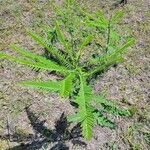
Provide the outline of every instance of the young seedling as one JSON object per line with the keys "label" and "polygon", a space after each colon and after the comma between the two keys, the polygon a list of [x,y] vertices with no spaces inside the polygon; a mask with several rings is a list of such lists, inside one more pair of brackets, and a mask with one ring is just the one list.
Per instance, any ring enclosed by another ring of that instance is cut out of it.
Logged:
{"label": "young seedling", "polygon": [[[70,98],[70,101],[75,103],[77,107],[77,111],[74,115],[68,116],[68,121],[73,122],[80,123],[82,130],[82,135],[87,139],[91,139],[92,135],[92,129],[94,125],[98,124],[102,126],[106,126],[114,129],[114,124],[103,115],[106,113],[111,113],[115,115],[121,115],[128,116],[130,113],[126,110],[120,109],[112,102],[101,95],[95,95],[90,86],[88,81],[96,74],[99,74],[105,71],[115,64],[122,62],[123,58],[122,54],[126,52],[126,49],[134,43],[134,39],[129,39],[125,41],[123,45],[111,48],[110,51],[110,43],[111,39],[108,40],[111,31],[108,32],[108,38],[106,35],[107,44],[105,47],[106,52],[101,55],[96,55],[96,57],[88,57],[85,64],[82,64],[83,55],[88,51],[87,46],[94,41],[94,33],[92,36],[90,30],[86,37],[81,37],[82,41],[78,46],[74,46],[74,42],[67,39],[67,34],[70,34],[69,29],[67,32],[63,32],[63,29],[61,25],[63,21],[54,20],[54,25],[51,31],[48,43],[46,39],[29,30],[28,34],[40,45],[47,51],[48,57],[41,56],[33,53],[29,51],[15,45],[11,45],[11,48],[15,51],[21,55],[18,57],[9,55],[4,53],[0,53],[0,58],[8,59],[17,63],[42,70],[52,71],[52,72],[62,76],[63,78],[62,80],[54,81],[50,80],[46,81],[27,81],[19,82],[20,85],[51,91],[58,92],[62,98]],[[101,16],[97,19],[92,17],[98,15],[95,13],[91,14],[84,12],[83,17],[85,24],[89,29],[89,24],[92,25],[92,30],[99,28],[99,30],[103,32],[106,29],[110,28],[110,24],[117,21],[118,17],[112,17],[110,21]],[[61,48],[57,47],[58,42]],[[95,107],[95,102],[96,104],[97,107]]]}

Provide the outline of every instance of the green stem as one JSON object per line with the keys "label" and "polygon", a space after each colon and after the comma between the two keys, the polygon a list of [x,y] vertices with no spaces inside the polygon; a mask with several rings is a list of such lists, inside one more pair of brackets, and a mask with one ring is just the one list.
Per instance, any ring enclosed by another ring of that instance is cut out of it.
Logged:
{"label": "green stem", "polygon": [[109,47],[110,41],[111,28],[111,19],[110,17],[108,25],[108,29],[106,30],[108,30],[107,37],[107,41],[106,52],[107,52]]}

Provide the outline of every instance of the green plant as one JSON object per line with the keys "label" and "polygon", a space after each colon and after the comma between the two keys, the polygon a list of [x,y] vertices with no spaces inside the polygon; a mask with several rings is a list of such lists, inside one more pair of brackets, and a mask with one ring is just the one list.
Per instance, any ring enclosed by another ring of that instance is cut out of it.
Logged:
{"label": "green plant", "polygon": [[[123,57],[122,54],[125,53],[127,48],[131,46],[134,42],[134,40],[130,38],[122,45],[113,48],[113,51],[110,47],[109,42],[107,42],[106,49],[105,53],[99,54],[95,52],[97,56],[93,57],[91,55],[87,56],[87,60],[86,60],[83,65],[82,60],[85,58],[82,56],[88,53],[88,48],[89,44],[95,45],[94,35],[99,33],[100,30],[106,39],[110,38],[110,30],[106,38],[105,33],[103,30],[103,26],[102,21],[96,23],[94,22],[95,18],[91,19],[90,16],[94,17],[98,14],[96,12],[89,16],[89,13],[84,12],[80,9],[82,13],[84,25],[89,26],[90,20],[95,27],[90,28],[96,31],[98,24],[100,27],[98,32],[91,34],[91,30],[87,30],[86,37],[83,33],[80,42],[76,43],[77,46],[74,45],[74,39],[69,31],[62,31],[68,27],[66,26],[62,26],[63,21],[54,20],[54,24],[52,28],[48,31],[47,35],[47,39],[44,38],[31,31],[28,31],[29,35],[39,44],[45,49],[48,55],[46,57],[38,55],[19,47],[15,45],[11,45],[11,48],[15,51],[21,55],[18,57],[9,55],[4,53],[0,53],[0,58],[5,58],[23,65],[43,70],[52,71],[58,75],[61,75],[63,79],[62,80],[54,81],[50,80],[46,81],[27,81],[19,82],[19,84],[30,87],[51,91],[58,92],[60,96],[65,98],[69,97],[72,102],[76,103],[77,107],[77,113],[68,117],[68,121],[73,122],[79,122],[81,125],[83,135],[86,139],[90,139],[92,136],[92,129],[95,124],[100,124],[98,125],[114,128],[114,123],[110,121],[106,116],[105,118],[105,113],[110,113],[116,115],[121,115],[128,116],[130,113],[126,110],[117,108],[116,104],[107,99],[102,95],[95,95],[90,86],[89,81],[92,77],[105,71],[115,64],[123,61]],[[113,17],[108,23],[117,22],[118,17]],[[81,31],[77,28],[75,32]],[[70,35],[70,39],[66,38]],[[103,20],[107,20],[104,17]],[[105,25],[108,27],[108,24]],[[75,30],[75,27],[72,29]]]}
{"label": "green plant", "polygon": [[95,27],[99,32],[103,39],[103,43],[101,44],[100,42],[100,45],[104,51],[105,52],[113,51],[113,49],[117,49],[116,48],[120,43],[121,42],[125,41],[128,37],[127,35],[120,35],[118,32],[118,24],[122,19],[124,15],[123,11],[119,11],[121,10],[117,11],[116,10],[115,14],[110,16],[109,19],[106,19],[106,18],[101,11],[97,11],[96,13],[92,14],[86,13],[87,16],[85,21],[88,26]]}

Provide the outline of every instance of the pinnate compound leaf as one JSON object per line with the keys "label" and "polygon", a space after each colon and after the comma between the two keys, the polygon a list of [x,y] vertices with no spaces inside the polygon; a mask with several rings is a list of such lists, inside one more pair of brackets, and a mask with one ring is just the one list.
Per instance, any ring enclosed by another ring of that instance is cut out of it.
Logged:
{"label": "pinnate compound leaf", "polygon": [[65,57],[64,55],[60,54],[60,52],[55,48],[51,45],[50,47],[48,44],[47,44],[45,39],[39,35],[31,31],[28,31],[28,34],[39,44],[44,48],[46,48],[51,55],[58,59],[58,61],[65,65],[67,67],[71,66],[69,62]]}
{"label": "pinnate compound leaf", "polygon": [[86,45],[90,43],[92,41],[93,37],[94,36],[90,35],[88,36],[84,39],[82,43],[79,47],[79,49],[77,55],[77,59],[79,59],[83,52]]}
{"label": "pinnate compound leaf", "polygon": [[82,120],[81,117],[79,113],[76,113],[76,114],[68,116],[67,118],[68,122],[75,122],[76,123],[84,121]]}
{"label": "pinnate compound leaf", "polygon": [[87,17],[86,24],[90,26],[96,27],[104,29],[108,28],[109,21],[105,18],[104,14],[100,11],[96,12],[96,15],[92,15],[88,13],[86,13]]}
{"label": "pinnate compound leaf", "polygon": [[105,17],[102,11],[98,11],[97,13],[99,24],[101,24],[102,27],[107,28],[109,23],[109,22]]}
{"label": "pinnate compound leaf", "polygon": [[29,51],[17,46],[15,44],[11,45],[11,47],[12,49],[20,54],[21,54],[22,57],[30,58],[31,59],[37,62],[38,62],[48,65],[54,65],[54,62],[50,61],[52,60],[47,59],[44,57],[33,53]]}
{"label": "pinnate compound leaf", "polygon": [[60,91],[61,84],[59,83],[61,82],[51,81],[24,81],[17,83],[20,85],[26,86],[31,88],[40,89],[51,91],[56,91],[54,92],[59,91]]}
{"label": "pinnate compound leaf", "polygon": [[112,24],[116,24],[120,22],[124,15],[124,12],[119,10],[119,12],[118,10],[112,18],[111,17],[111,22]]}
{"label": "pinnate compound leaf", "polygon": [[84,137],[88,140],[90,140],[92,136],[92,131],[94,123],[94,117],[92,112],[89,108],[89,111],[87,106],[86,113],[86,115],[84,120],[81,122],[82,133]]}
{"label": "pinnate compound leaf", "polygon": [[77,115],[79,115],[82,121],[81,122],[82,133],[85,138],[89,140],[90,138],[91,140],[92,134],[92,130],[94,123],[94,117],[92,112],[93,110],[91,106],[90,107],[90,103],[92,99],[92,92],[91,88],[87,85],[85,78],[81,75],[80,76],[80,88],[78,96],[76,100],[76,102],[79,106],[79,111]]}
{"label": "pinnate compound leaf", "polygon": [[101,71],[102,71],[119,62],[123,60],[122,55],[124,53],[127,51],[127,48],[133,45],[135,41],[134,39],[128,39],[127,42],[115,50],[110,53],[108,53],[91,61],[92,63],[96,65],[96,64],[98,65],[94,68],[96,69],[94,69],[89,72],[89,76]]}
{"label": "pinnate compound leaf", "polygon": [[69,97],[71,93],[73,86],[74,73],[70,73],[63,81],[62,79],[61,86],[61,96],[64,97]]}
{"label": "pinnate compound leaf", "polygon": [[0,59],[6,58],[8,56],[4,53],[0,52]]}
{"label": "pinnate compound leaf", "polygon": [[66,51],[72,60],[73,60],[72,51],[67,42],[65,39],[65,37],[63,33],[60,28],[59,23],[58,21],[55,21],[56,32],[59,40],[64,47]]}
{"label": "pinnate compound leaf", "polygon": [[17,47],[14,45],[11,47],[17,52],[21,54],[21,56],[17,57],[2,53],[1,56],[3,56],[3,58],[5,58],[11,61],[13,61],[23,65],[28,66],[34,68],[50,71],[54,71],[58,72],[63,75],[65,75],[69,73],[70,72],[72,72],[65,67],[61,66],[56,63],[41,56],[34,54],[19,47]]}
{"label": "pinnate compound leaf", "polygon": [[111,101],[107,99],[102,95],[96,95],[95,97],[94,95],[95,102],[96,100],[97,106],[99,104],[103,106],[103,110],[100,111],[107,112],[111,113],[115,115],[126,116],[130,116],[130,112],[126,109],[121,108],[117,107],[116,103]]}
{"label": "pinnate compound leaf", "polygon": [[98,125],[99,125],[103,127],[108,127],[112,129],[115,128],[115,124],[102,115],[100,112],[94,112],[94,118]]}

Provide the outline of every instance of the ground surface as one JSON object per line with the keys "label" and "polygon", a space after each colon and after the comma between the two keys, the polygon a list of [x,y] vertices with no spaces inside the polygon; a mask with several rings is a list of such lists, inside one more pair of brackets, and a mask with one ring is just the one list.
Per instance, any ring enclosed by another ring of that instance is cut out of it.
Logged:
{"label": "ground surface", "polygon": [[[93,133],[94,136],[90,142],[85,141],[88,146],[75,146],[70,142],[66,142],[66,145],[69,146],[70,150],[74,149],[85,150],[107,150],[111,149],[122,150],[127,150],[131,149],[136,150],[146,150],[150,149],[150,80],[150,21],[150,0],[129,0],[127,5],[121,8],[126,12],[126,15],[123,24],[123,29],[130,29],[130,33],[136,38],[136,45],[132,47],[126,57],[126,61],[115,68],[111,68],[107,73],[97,79],[93,84],[93,89],[98,93],[104,91],[108,94],[108,98],[114,99],[120,105],[124,105],[130,109],[133,113],[133,116],[129,118],[123,118],[117,117],[113,118],[118,125],[117,130],[111,130],[107,128],[95,127]],[[16,86],[16,81],[19,81],[27,79],[39,78],[40,79],[55,78],[54,76],[46,75],[8,61],[4,60],[0,62],[0,135],[8,134],[8,124],[10,129],[10,133],[15,132],[21,135],[27,136],[33,133],[33,129],[27,116],[25,109],[26,105],[31,105],[30,108],[35,114],[39,116],[41,120],[47,120],[44,125],[50,129],[54,129],[54,122],[61,116],[62,112],[69,114],[73,112],[73,109],[67,101],[61,101],[57,95],[39,91],[31,90]],[[35,51],[42,49],[33,42],[25,33],[26,28],[32,28],[35,32],[40,32],[40,28],[45,24],[50,24],[51,22],[50,16],[52,15],[51,2],[47,0],[0,0],[0,11],[1,15],[0,22],[0,36],[1,38],[0,49],[7,52],[10,50],[9,45],[11,43],[18,43],[23,46],[31,49]],[[82,4],[93,10],[103,8],[106,13],[112,13],[112,9],[110,10],[114,1],[108,1],[88,0],[86,1],[82,1]],[[4,139],[0,139],[0,149],[4,150],[19,144],[18,142],[11,142],[3,138]]]}

